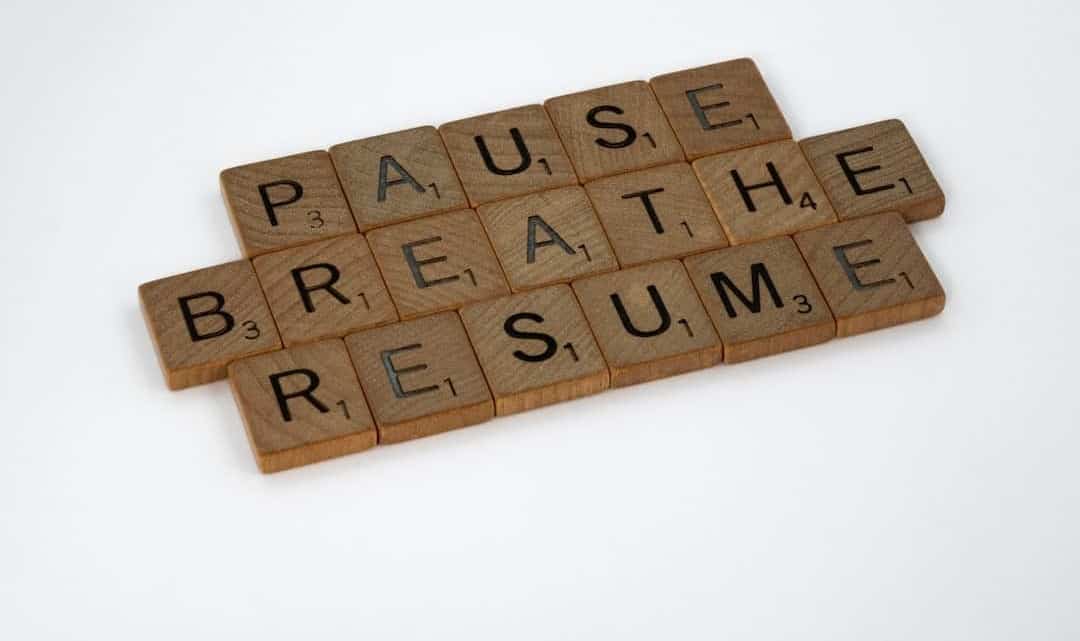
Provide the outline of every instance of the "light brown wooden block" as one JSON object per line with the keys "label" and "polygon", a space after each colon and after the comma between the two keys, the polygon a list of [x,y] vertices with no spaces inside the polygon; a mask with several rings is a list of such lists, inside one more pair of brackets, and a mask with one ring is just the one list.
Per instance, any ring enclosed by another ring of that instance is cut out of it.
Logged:
{"label": "light brown wooden block", "polygon": [[647,83],[643,81],[633,81],[553,98],[544,102],[577,173],[583,182],[610,175],[685,160],[682,151],[668,122]]}
{"label": "light brown wooden block", "polygon": [[373,230],[368,235],[368,240],[401,319],[406,319],[438,311],[457,308],[467,303],[507,294],[509,289],[487,237],[475,213],[471,210],[461,210]]}
{"label": "light brown wooden block", "polygon": [[836,215],[797,144],[791,141],[781,141],[699,159],[692,164],[729,238],[736,245],[793,233],[837,221]]}
{"label": "light brown wooden block", "polygon": [[586,188],[620,263],[624,267],[662,259],[675,258],[710,249],[728,246],[728,241],[691,167],[685,163],[678,163],[598,180],[587,184]]}
{"label": "light brown wooden block", "polygon": [[925,318],[941,313],[945,304],[945,293],[901,216],[893,211],[883,214],[860,218],[797,234],[795,240],[817,281],[836,319],[838,336],[848,336]]}
{"label": "light brown wooden block", "polygon": [[442,124],[439,130],[472,206],[534,192],[577,184],[577,178],[547,114],[540,105],[531,105]]}
{"label": "light brown wooden block", "polygon": [[263,255],[254,259],[253,264],[284,343],[287,347],[329,337],[337,337],[366,328],[398,321],[395,309],[366,241],[359,233]]}
{"label": "light brown wooden block", "polygon": [[511,414],[600,392],[609,386],[608,370],[590,329],[570,287],[566,285],[554,286],[466,306],[460,313],[494,396],[496,415]]}
{"label": "light brown wooden block", "polygon": [[725,363],[735,363],[825,342],[835,336],[835,323],[827,305],[794,242],[788,236],[725,249],[690,257],[684,260],[688,272],[723,343]]}
{"label": "light brown wooden block", "polygon": [[693,160],[704,156],[791,138],[791,131],[755,64],[751,59],[744,58],[662,75],[651,79],[650,83],[688,158]]}
{"label": "light brown wooden block", "polygon": [[482,206],[477,211],[513,291],[521,291],[555,283],[564,283],[581,276],[615,270],[619,266],[589,200],[581,186],[572,186],[518,197]]}
{"label": "light brown wooden block", "polygon": [[330,154],[358,226],[361,231],[430,214],[466,208],[469,204],[440,137],[435,127],[425,126],[335,145],[330,148]]}
{"label": "light brown wooden block", "polygon": [[250,444],[260,470],[267,474],[368,449],[376,445],[377,435],[375,425],[343,342],[338,338],[234,361],[229,367],[230,386],[244,422]]}
{"label": "light brown wooden block", "polygon": [[715,365],[722,360],[722,345],[680,261],[665,261],[587,278],[574,282],[573,287],[609,367],[612,387],[622,387]]}
{"label": "light brown wooden block", "polygon": [[250,262],[242,260],[173,276],[142,284],[139,288],[139,299],[168,387],[174,390],[224,379],[228,362],[239,358],[281,348],[281,344],[276,328]]}
{"label": "light brown wooden block", "polygon": [[324,150],[304,153],[227,169],[220,173],[220,184],[233,227],[245,256],[250,257],[276,250],[357,231],[356,227],[329,156]]}
{"label": "light brown wooden block", "polygon": [[392,443],[430,435],[486,421],[494,416],[494,408],[490,392],[457,312],[444,312],[438,314],[368,330],[347,336],[346,344],[368,400],[378,428],[380,443]]}
{"label": "light brown wooden block", "polygon": [[893,119],[804,139],[800,144],[814,171],[827,192],[841,220],[891,211],[899,211],[909,223],[938,216],[943,212],[945,201],[944,194],[903,122]]}

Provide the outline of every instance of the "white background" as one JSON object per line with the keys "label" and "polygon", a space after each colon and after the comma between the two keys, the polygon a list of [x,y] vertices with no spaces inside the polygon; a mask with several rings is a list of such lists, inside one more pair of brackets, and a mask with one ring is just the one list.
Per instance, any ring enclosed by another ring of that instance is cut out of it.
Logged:
{"label": "white background", "polygon": [[[216,1],[155,8],[151,4],[5,2],[0,10],[0,404],[0,637],[7,639],[582,639],[1063,640],[1080,638],[1080,402],[1077,388],[1078,238],[1077,82],[1080,18],[1076,2],[856,2],[502,2],[486,8],[461,2],[225,5]],[[798,138],[893,116],[906,121],[948,195],[946,214],[913,230],[949,295],[946,311],[935,319],[741,365],[716,368],[271,476],[258,473],[225,382],[171,394],[164,386],[137,305],[136,286],[144,281],[240,257],[216,185],[220,168],[542,100],[546,97],[746,55],[755,57]]]}

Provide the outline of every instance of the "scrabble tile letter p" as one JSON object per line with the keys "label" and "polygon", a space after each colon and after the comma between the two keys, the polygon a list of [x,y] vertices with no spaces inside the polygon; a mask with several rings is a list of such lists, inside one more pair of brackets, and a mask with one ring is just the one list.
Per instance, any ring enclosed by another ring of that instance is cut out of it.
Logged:
{"label": "scrabble tile letter p", "polygon": [[244,255],[250,258],[271,251],[357,231],[356,227],[328,153],[324,151],[314,151],[227,169],[220,173],[221,188],[233,226]]}
{"label": "scrabble tile letter p", "polygon": [[279,336],[252,267],[248,261],[238,261],[145,283],[139,287],[140,303],[169,389],[180,389],[225,378],[227,364],[232,360],[281,348]]}

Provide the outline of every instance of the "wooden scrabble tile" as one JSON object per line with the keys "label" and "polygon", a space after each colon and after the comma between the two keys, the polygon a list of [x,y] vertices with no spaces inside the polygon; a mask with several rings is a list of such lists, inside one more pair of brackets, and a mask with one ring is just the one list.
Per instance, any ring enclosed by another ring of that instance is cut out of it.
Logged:
{"label": "wooden scrabble tile", "polygon": [[363,331],[349,336],[345,339],[352,361],[368,400],[377,425],[380,443],[392,443],[430,435],[486,421],[494,416],[494,408],[490,392],[457,312],[444,312],[421,318]]}
{"label": "wooden scrabble tile", "polygon": [[797,144],[791,141],[782,141],[698,159],[693,166],[732,244],[740,244],[788,234],[837,221],[835,213]]}
{"label": "wooden scrabble tile", "polygon": [[330,149],[330,154],[357,224],[361,231],[418,217],[423,215],[466,208],[468,203],[440,136],[434,127],[426,126],[334,145]]}
{"label": "wooden scrabble tile", "polygon": [[893,211],[883,214],[859,218],[797,234],[794,238],[817,281],[836,319],[838,336],[848,336],[925,318],[941,313],[945,304],[945,293],[901,216]]}
{"label": "wooden scrabble tile", "polygon": [[577,178],[547,114],[540,105],[530,105],[442,124],[439,130],[472,206],[534,192],[577,184]]}
{"label": "wooden scrabble tile", "polygon": [[629,266],[661,259],[675,258],[710,249],[728,246],[728,240],[690,165],[683,162],[597,180],[587,184],[586,188],[621,265]]}
{"label": "wooden scrabble tile", "polygon": [[565,284],[468,305],[460,311],[461,316],[493,394],[497,416],[511,414],[599,392],[609,387],[608,370],[590,329],[570,287]]}
{"label": "wooden scrabble tile", "polygon": [[438,311],[457,308],[467,303],[510,293],[494,253],[476,214],[471,210],[461,210],[373,230],[367,236],[400,317],[406,319]]}
{"label": "wooden scrabble tile", "polygon": [[169,277],[142,284],[139,288],[140,304],[169,388],[176,390],[225,378],[227,363],[239,358],[281,348],[279,336],[250,262],[242,260]]}
{"label": "wooden scrabble tile", "polygon": [[359,233],[263,255],[254,259],[253,264],[284,343],[287,347],[329,337],[340,337],[357,330],[398,321],[397,314],[366,241]]}
{"label": "wooden scrabble tile", "polygon": [[577,173],[583,182],[610,175],[684,160],[682,150],[647,82],[634,81],[548,99],[544,104],[552,119]]}
{"label": "wooden scrabble tile", "polygon": [[893,119],[804,139],[800,144],[813,169],[836,209],[839,218],[843,220],[890,211],[899,211],[909,223],[938,216],[943,212],[945,201],[944,194],[903,122]]}
{"label": "wooden scrabble tile", "polygon": [[378,433],[342,339],[332,339],[243,359],[229,364],[230,385],[244,423],[250,444],[260,470],[267,473],[279,471],[368,449],[376,445]]}
{"label": "wooden scrabble tile", "polygon": [[835,336],[835,323],[827,305],[794,242],[787,236],[720,250],[686,258],[684,263],[724,346],[724,361],[735,363],[825,342]]}
{"label": "wooden scrabble tile", "polygon": [[651,79],[650,83],[686,154],[692,160],[704,156],[791,138],[791,131],[754,62],[748,57],[662,75]]}
{"label": "wooden scrabble tile", "polygon": [[572,186],[518,197],[482,206],[477,211],[513,291],[521,291],[555,283],[564,283],[581,276],[616,270],[618,264],[591,204],[582,187]]}
{"label": "wooden scrabble tile", "polygon": [[329,156],[324,150],[304,153],[227,169],[220,173],[221,188],[234,230],[245,256],[250,257],[276,250],[357,231],[356,227]]}
{"label": "wooden scrabble tile", "polygon": [[722,360],[722,345],[681,263],[675,260],[645,265],[574,281],[573,287],[610,370],[612,387],[622,387],[715,365]]}

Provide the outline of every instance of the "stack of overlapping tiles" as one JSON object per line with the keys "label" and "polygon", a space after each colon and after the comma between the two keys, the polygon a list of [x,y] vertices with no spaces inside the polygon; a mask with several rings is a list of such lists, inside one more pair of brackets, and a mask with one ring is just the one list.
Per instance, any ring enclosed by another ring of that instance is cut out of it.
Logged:
{"label": "stack of overlapping tiles", "polygon": [[229,377],[260,470],[271,472],[389,443],[425,436],[589,394],[716,365],[743,361],[935,315],[944,308],[945,294],[906,225],[942,214],[944,195],[903,123],[893,119],[796,141],[754,62],[740,59],[550,99],[534,105],[342,143],[329,148],[228,169],[221,173],[221,188],[245,259],[146,283],[139,288],[140,301],[169,387],[177,389]]}

